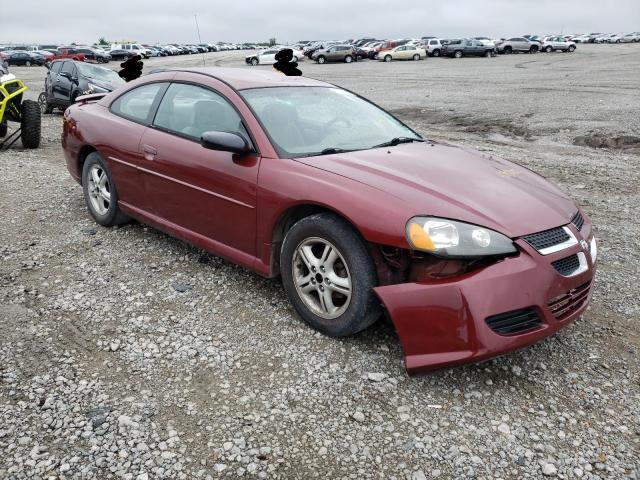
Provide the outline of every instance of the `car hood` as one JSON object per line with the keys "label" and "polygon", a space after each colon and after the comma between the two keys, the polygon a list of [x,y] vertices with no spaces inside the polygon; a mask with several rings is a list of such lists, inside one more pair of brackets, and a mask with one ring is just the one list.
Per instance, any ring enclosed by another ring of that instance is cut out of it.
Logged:
{"label": "car hood", "polygon": [[91,77],[87,76],[86,78],[88,82],[93,84],[99,87],[112,91],[125,83],[119,84],[121,83],[114,83],[100,79],[98,79]]}
{"label": "car hood", "polygon": [[372,204],[385,200],[385,193],[406,202],[412,215],[429,215],[454,219],[484,226],[500,232],[512,238],[557,227],[568,223],[577,210],[576,204],[556,187],[539,175],[523,167],[491,155],[447,144],[424,142],[331,155],[297,158],[298,162],[342,176],[377,189],[381,192],[378,199],[372,198]]}

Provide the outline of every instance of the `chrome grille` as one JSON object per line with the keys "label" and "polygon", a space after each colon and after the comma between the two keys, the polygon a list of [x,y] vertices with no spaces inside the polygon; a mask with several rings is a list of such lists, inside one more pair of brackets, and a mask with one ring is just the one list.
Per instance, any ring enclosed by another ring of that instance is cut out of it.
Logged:
{"label": "chrome grille", "polygon": [[552,262],[552,266],[563,276],[569,276],[573,274],[577,270],[580,268],[580,263],[577,253],[568,257]]}
{"label": "chrome grille", "polygon": [[540,251],[567,241],[571,238],[563,228],[563,227],[556,228],[533,234],[525,236],[524,240],[537,250]]}

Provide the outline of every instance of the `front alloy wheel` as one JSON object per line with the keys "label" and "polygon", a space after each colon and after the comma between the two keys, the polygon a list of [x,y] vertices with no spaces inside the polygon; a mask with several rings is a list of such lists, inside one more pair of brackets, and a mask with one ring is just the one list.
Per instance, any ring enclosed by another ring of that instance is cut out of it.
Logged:
{"label": "front alloy wheel", "polygon": [[315,329],[329,336],[340,337],[357,333],[375,322],[380,317],[380,304],[373,290],[377,283],[376,269],[367,246],[354,228],[343,219],[332,213],[319,213],[300,219],[289,229],[283,241],[280,257],[282,282],[291,303],[302,319]]}
{"label": "front alloy wheel", "polygon": [[327,240],[313,236],[301,242],[296,249],[292,265],[292,274],[298,294],[308,308],[320,317],[329,319],[338,317],[348,308],[351,296],[351,278],[346,262],[337,248]]}

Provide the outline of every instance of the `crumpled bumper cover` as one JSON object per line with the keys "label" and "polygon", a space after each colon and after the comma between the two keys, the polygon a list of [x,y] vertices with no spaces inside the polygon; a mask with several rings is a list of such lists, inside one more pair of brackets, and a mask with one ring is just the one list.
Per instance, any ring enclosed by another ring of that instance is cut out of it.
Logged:
{"label": "crumpled bumper cover", "polygon": [[[504,259],[496,264],[454,279],[436,280],[425,283],[408,283],[376,287],[374,291],[382,301],[394,324],[404,351],[406,368],[409,373],[429,371],[488,359],[531,344],[551,335],[571,322],[585,310],[590,300],[593,286],[594,266],[588,253],[588,270],[571,277],[561,276],[550,263],[554,260],[580,251],[580,247],[544,257],[533,250],[522,242],[520,255]],[[538,328],[517,334],[501,335],[492,330],[486,322],[487,317],[525,308],[533,308],[542,321]],[[580,286],[588,290],[572,310],[558,319],[549,308],[549,301],[562,295],[569,295]]]}

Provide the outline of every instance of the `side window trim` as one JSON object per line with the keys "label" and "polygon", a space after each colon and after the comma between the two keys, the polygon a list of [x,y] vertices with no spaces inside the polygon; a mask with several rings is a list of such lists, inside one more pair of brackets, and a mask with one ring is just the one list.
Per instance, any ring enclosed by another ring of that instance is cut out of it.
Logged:
{"label": "side window trim", "polygon": [[[112,114],[138,124],[150,127],[158,107],[161,99],[169,86],[170,82],[166,80],[160,80],[160,81],[145,83],[145,84],[126,91],[113,100],[109,106],[109,110]],[[155,84],[162,84],[155,97],[152,103],[147,117],[143,120],[136,118],[114,111],[113,106],[119,99],[136,89]]]}
{"label": "side window trim", "polygon": [[200,141],[190,136],[155,124],[155,119],[159,106],[167,91],[170,85],[177,84],[189,85],[201,88],[209,91],[219,96],[229,104],[237,114],[243,126],[249,137],[246,139],[249,143],[252,149],[252,151],[258,155],[260,154],[257,144],[251,131],[248,127],[242,115],[235,105],[230,101],[228,97],[214,88],[193,82],[191,82],[184,80],[178,80],[174,81],[168,82],[162,93],[160,100],[156,98],[157,104],[154,103],[153,115],[150,120],[148,127],[198,143]]}

